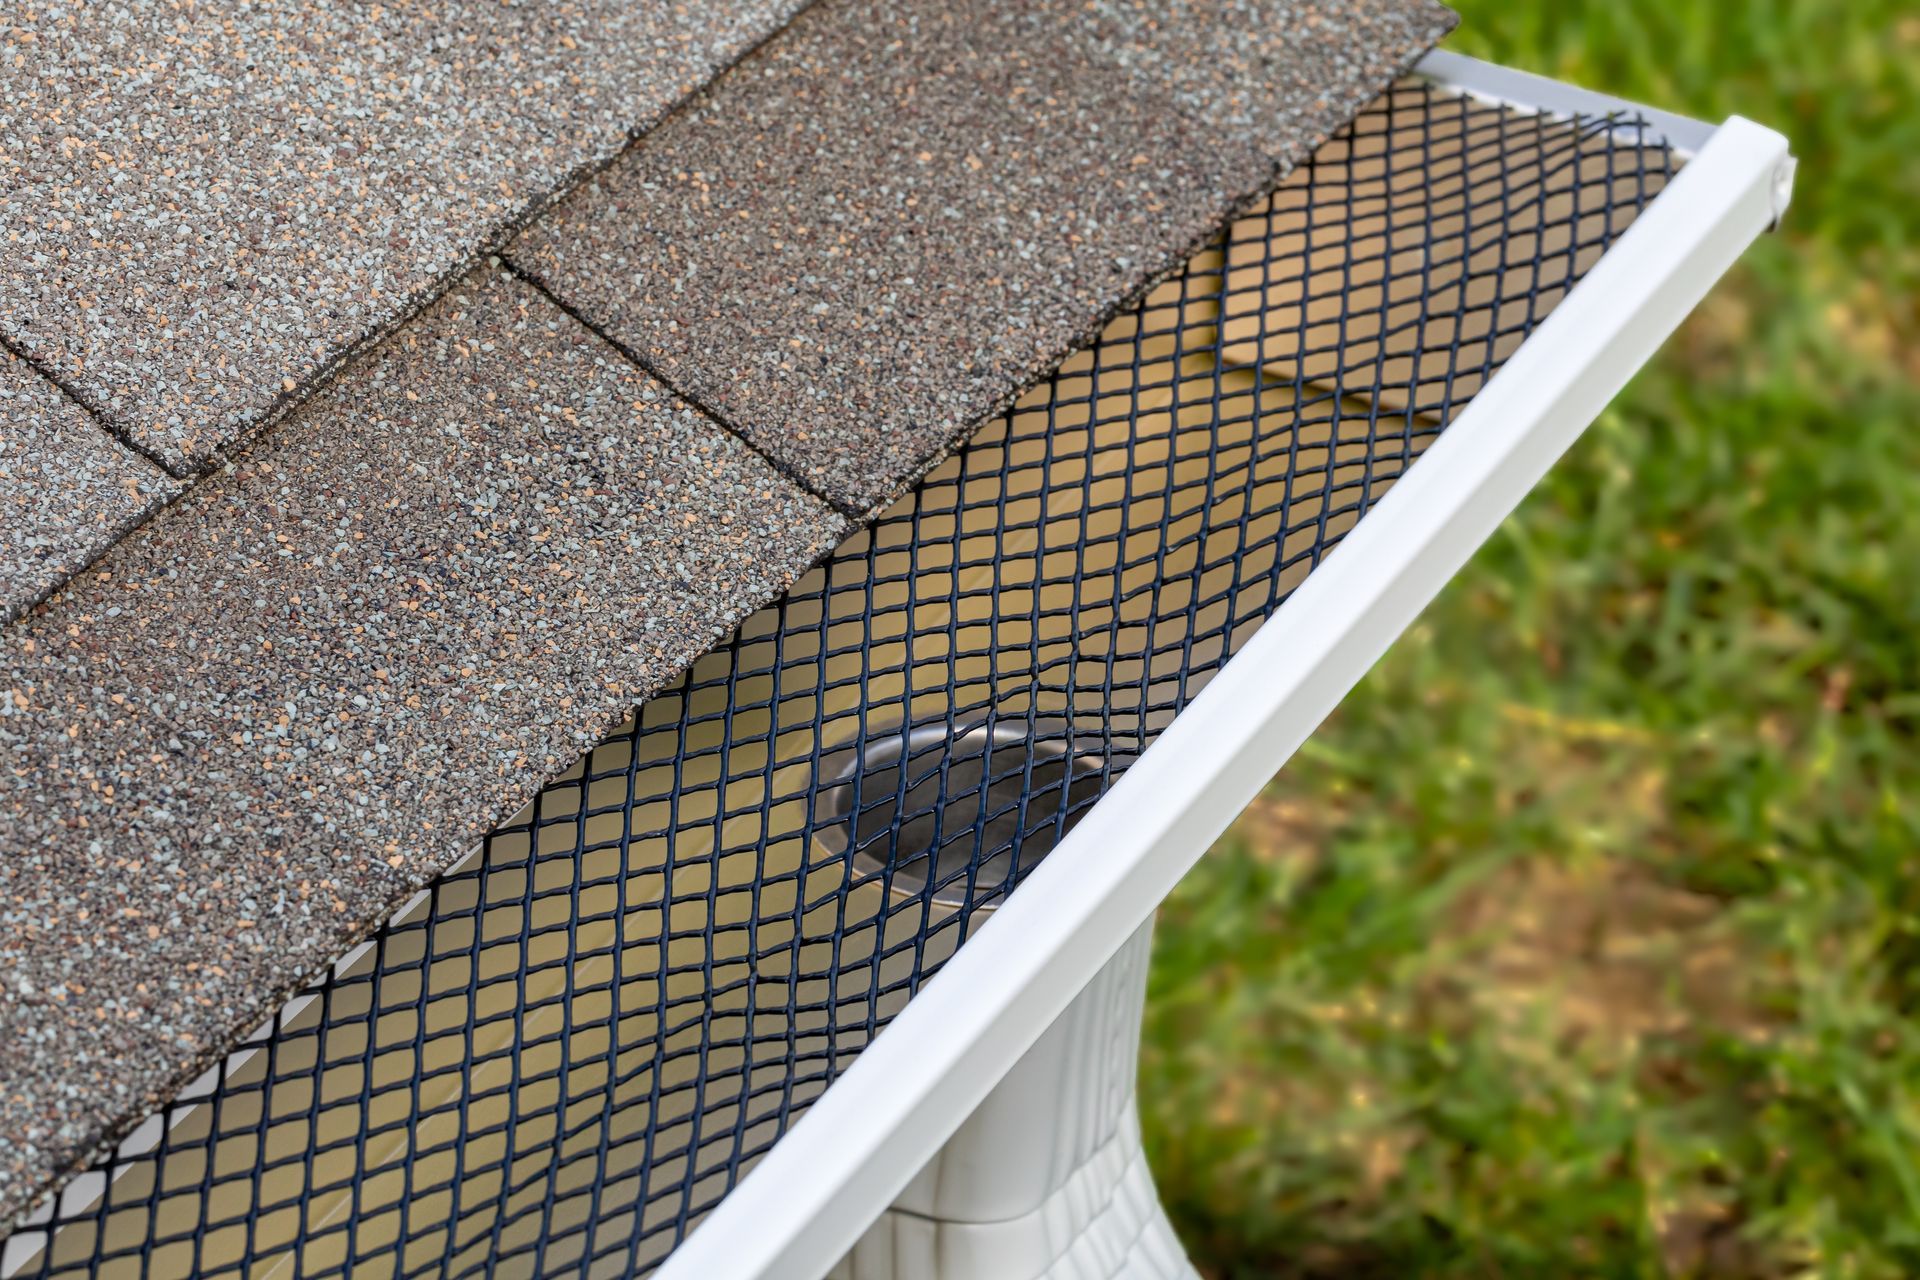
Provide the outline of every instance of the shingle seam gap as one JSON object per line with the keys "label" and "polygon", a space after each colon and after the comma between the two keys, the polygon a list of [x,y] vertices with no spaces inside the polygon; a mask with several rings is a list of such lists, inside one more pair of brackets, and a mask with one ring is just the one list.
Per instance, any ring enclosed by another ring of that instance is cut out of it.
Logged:
{"label": "shingle seam gap", "polygon": [[[57,576],[41,589],[21,598],[0,601],[0,626],[10,624],[33,610],[95,564],[109,549],[134,532],[179,496],[176,492],[113,524],[96,551],[71,571]],[[33,375],[40,378],[80,409],[105,436],[155,468],[159,475],[178,480],[176,476],[147,450],[108,423],[76,390],[37,362],[0,334],[0,349],[23,362]]]}
{"label": "shingle seam gap", "polygon": [[143,526],[175,499],[170,498],[152,504],[143,511],[125,518],[110,526],[108,535],[99,549],[84,564],[50,582],[47,586],[29,595],[10,600],[0,600],[0,626],[8,625],[23,617],[48,600],[72,581],[92,568],[108,550]]}
{"label": "shingle seam gap", "polygon": [[98,427],[115,441],[156,468],[163,474],[177,480],[189,478],[178,475],[156,455],[116,425],[101,411],[89,402],[83,393],[7,336],[4,332],[0,332],[0,348],[20,360],[90,417]]}
{"label": "shingle seam gap", "polygon": [[555,293],[546,281],[508,258],[503,257],[498,260],[504,273],[526,285],[610,348],[620,357],[657,382],[747,449],[789,483],[843,517],[856,522],[865,521],[865,513],[821,491],[803,474],[787,462],[766,452],[721,410],[685,388],[641,353],[620,341]]}
{"label": "shingle seam gap", "polygon": [[1054,377],[1062,365],[1076,353],[1090,348],[1113,320],[1140,305],[1157,287],[1180,274],[1190,259],[1276,191],[1294,166],[1275,162],[1253,194],[1232,201],[1221,217],[1201,234],[1176,251],[1129,292],[1095,313],[1052,361],[968,421],[953,437],[931,452],[892,492],[868,507],[843,501],[824,492],[794,467],[766,451],[724,411],[682,386],[673,376],[565,300],[543,276],[514,256],[510,246],[498,259],[502,271],[525,284],[731,436],[739,440],[787,480],[860,526],[872,522],[903,494],[912,491],[929,472],[985,424],[1012,411],[1021,397]]}

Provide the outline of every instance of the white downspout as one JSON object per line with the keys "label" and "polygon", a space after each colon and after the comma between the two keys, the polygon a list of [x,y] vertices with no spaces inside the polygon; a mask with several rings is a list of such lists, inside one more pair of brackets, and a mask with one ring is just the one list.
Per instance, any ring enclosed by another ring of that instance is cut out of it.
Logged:
{"label": "white downspout", "polygon": [[1052,1024],[828,1275],[834,1280],[1197,1280],[1162,1209],[1144,1156],[1135,1101],[1136,1066],[1151,942],[1151,923],[1141,926]]}

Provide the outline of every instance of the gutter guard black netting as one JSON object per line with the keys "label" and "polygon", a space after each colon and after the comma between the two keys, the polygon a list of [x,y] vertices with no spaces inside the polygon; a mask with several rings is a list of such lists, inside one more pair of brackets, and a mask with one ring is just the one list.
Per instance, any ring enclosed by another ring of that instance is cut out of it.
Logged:
{"label": "gutter guard black netting", "polygon": [[[1410,83],[1396,88],[1300,168],[1272,198],[934,471],[918,489],[708,656],[264,1031],[36,1213],[3,1253],[7,1275],[626,1275],[655,1265],[911,996],[1011,880],[1010,842],[1065,830],[1317,564],[1672,175],[1671,153],[1632,122],[1548,122]],[[905,721],[997,746],[917,751],[847,807],[909,811],[828,831],[819,787],[862,742],[898,741]],[[944,857],[900,867],[889,831],[932,826]],[[1073,764],[1037,772],[1030,735]]]}

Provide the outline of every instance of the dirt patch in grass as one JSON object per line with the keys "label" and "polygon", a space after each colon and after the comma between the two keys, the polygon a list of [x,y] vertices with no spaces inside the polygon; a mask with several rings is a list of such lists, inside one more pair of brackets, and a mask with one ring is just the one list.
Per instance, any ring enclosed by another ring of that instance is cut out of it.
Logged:
{"label": "dirt patch in grass", "polygon": [[[1688,1081],[1667,1078],[1663,1065],[1689,1057],[1692,1045],[1707,1034],[1762,1041],[1776,1028],[1755,988],[1754,958],[1727,921],[1723,900],[1664,882],[1653,864],[1617,857],[1564,860],[1542,855],[1507,866],[1463,895],[1448,925],[1473,953],[1448,984],[1465,997],[1466,1012],[1517,1069],[1574,1089],[1599,1077],[1619,1077],[1644,1100],[1685,1106]],[[1797,1273],[1804,1263],[1758,1244],[1747,1229],[1751,1212],[1719,1179],[1701,1179],[1697,1170],[1663,1168],[1659,1142],[1635,1141],[1631,1171],[1644,1190],[1646,1221],[1665,1276],[1765,1280]]]}
{"label": "dirt patch in grass", "polygon": [[1479,1024],[1498,1029],[1504,1048],[1518,1060],[1549,1068],[1577,1059],[1582,1071],[1631,1069],[1648,1039],[1685,1036],[1707,1022],[1724,1031],[1761,1025],[1761,1016],[1749,1000],[1749,971],[1737,940],[1722,925],[1722,901],[1662,882],[1647,865],[1617,858],[1581,858],[1569,861],[1544,856],[1511,863],[1462,895],[1448,928],[1476,951],[1451,984],[1466,994]]}

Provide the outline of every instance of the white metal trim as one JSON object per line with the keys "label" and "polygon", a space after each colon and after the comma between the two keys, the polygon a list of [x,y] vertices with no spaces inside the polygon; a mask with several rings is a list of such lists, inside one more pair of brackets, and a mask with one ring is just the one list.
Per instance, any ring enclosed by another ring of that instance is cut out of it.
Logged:
{"label": "white metal trim", "polygon": [[1423,456],[1004,905],[668,1259],[661,1280],[803,1280],[825,1274],[1170,890],[1183,874],[1644,362],[1752,240],[1773,223],[1788,143],[1779,134],[1737,116],[1725,123]]}
{"label": "white metal trim", "polygon": [[1554,117],[1621,115],[1642,118],[1683,160],[1701,152],[1718,126],[1556,80],[1445,50],[1432,50],[1414,68],[1415,75],[1488,104],[1530,114],[1543,114]]}

